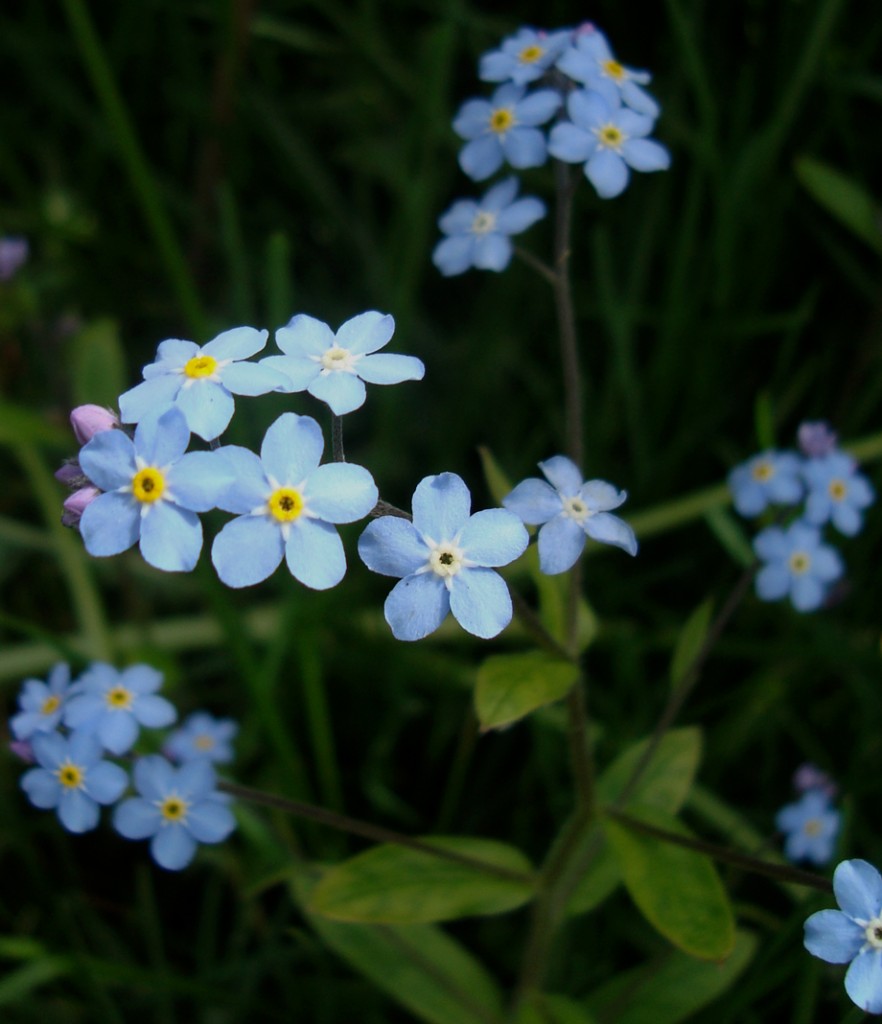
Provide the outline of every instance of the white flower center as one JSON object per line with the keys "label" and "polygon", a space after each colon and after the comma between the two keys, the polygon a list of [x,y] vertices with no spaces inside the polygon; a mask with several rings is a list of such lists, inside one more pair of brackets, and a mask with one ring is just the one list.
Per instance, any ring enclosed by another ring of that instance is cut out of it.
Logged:
{"label": "white flower center", "polygon": [[575,496],[563,499],[563,514],[580,524],[593,513],[579,496]]}
{"label": "white flower center", "polygon": [[362,355],[354,354],[349,350],[335,344],[324,352],[318,359],[322,366],[322,376],[334,372],[346,372],[352,374],[356,373],[355,367]]}
{"label": "white flower center", "polygon": [[619,153],[624,142],[629,138],[620,128],[610,122],[592,130],[598,139],[598,143],[601,148],[609,148]]}
{"label": "white flower center", "polygon": [[865,923],[864,931],[866,940],[868,945],[874,949],[882,949],[882,916],[878,916]]}
{"label": "white flower center", "polygon": [[439,544],[430,544],[429,568],[446,582],[459,573],[464,566],[465,559],[463,550],[452,542],[444,542]]}
{"label": "white flower center", "polygon": [[807,552],[799,551],[794,551],[789,558],[789,568],[794,575],[801,575],[806,573],[811,567],[811,560],[810,556]]}
{"label": "white flower center", "polygon": [[496,214],[484,211],[478,211],[474,218],[471,228],[472,232],[476,234],[487,234],[495,229],[496,221]]}

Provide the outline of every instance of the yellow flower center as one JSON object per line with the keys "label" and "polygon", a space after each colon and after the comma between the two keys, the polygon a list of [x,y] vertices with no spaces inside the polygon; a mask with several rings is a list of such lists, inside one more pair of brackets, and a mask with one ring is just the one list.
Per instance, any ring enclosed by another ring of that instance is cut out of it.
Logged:
{"label": "yellow flower center", "polygon": [[136,473],[132,481],[132,490],[135,498],[142,503],[151,504],[161,499],[166,487],[165,479],[161,471],[153,467],[145,467]]}
{"label": "yellow flower center", "polygon": [[280,523],[287,523],[296,520],[302,513],[304,506],[304,500],[299,491],[290,487],[280,487],[273,492],[268,500],[269,513]]}
{"label": "yellow flower center", "polygon": [[198,379],[208,377],[214,374],[218,365],[217,360],[211,356],[203,354],[192,358],[184,365],[184,374],[193,379]]}
{"label": "yellow flower center", "polygon": [[491,113],[490,120],[490,129],[499,134],[503,134],[515,125],[515,119],[511,108],[498,108]]}
{"label": "yellow flower center", "polygon": [[462,567],[463,551],[451,542],[436,546],[431,552],[429,562],[431,569],[440,577],[447,580],[459,573]]}
{"label": "yellow flower center", "polygon": [[803,827],[803,830],[806,835],[812,836],[816,836],[820,834],[822,830],[822,826],[820,820],[815,818],[813,818],[806,821]]}
{"label": "yellow flower center", "polygon": [[484,234],[490,232],[495,228],[496,220],[495,214],[481,211],[479,211],[474,218],[472,225],[472,232],[478,234]]}
{"label": "yellow flower center", "polygon": [[617,149],[622,145],[626,138],[624,134],[619,128],[612,124],[608,124],[597,130],[598,139],[602,145],[610,148]]}
{"label": "yellow flower center", "polygon": [[523,63],[530,64],[535,62],[540,59],[545,52],[543,48],[534,44],[524,48],[519,54],[519,60]]}
{"label": "yellow flower center", "polygon": [[754,480],[758,482],[766,482],[772,478],[774,474],[774,468],[770,462],[758,462],[752,467],[751,474]]}
{"label": "yellow flower center", "polygon": [[57,776],[61,785],[68,789],[77,789],[83,786],[85,779],[85,774],[81,767],[74,764],[68,759],[54,771]]}
{"label": "yellow flower center", "polygon": [[614,60],[608,60],[602,63],[602,71],[608,76],[616,80],[620,80],[626,77],[626,73],[624,67],[618,62]]}
{"label": "yellow flower center", "polygon": [[846,484],[841,479],[835,479],[830,481],[828,488],[829,493],[832,500],[839,502],[845,499],[847,492]]}
{"label": "yellow flower center", "polygon": [[45,699],[40,709],[40,713],[44,715],[50,715],[57,710],[61,702],[59,696],[52,695]]}
{"label": "yellow flower center", "polygon": [[796,575],[804,574],[810,568],[811,562],[809,555],[804,552],[795,552],[791,554],[789,561],[790,571]]}
{"label": "yellow flower center", "polygon": [[213,737],[207,734],[201,734],[194,737],[193,744],[198,750],[207,751],[212,749],[215,745],[215,741]]}
{"label": "yellow flower center", "polygon": [[117,685],[107,692],[105,698],[106,702],[111,709],[126,710],[131,708],[134,696],[132,692],[121,685]]}
{"label": "yellow flower center", "polygon": [[184,799],[173,795],[165,798],[160,805],[160,812],[166,823],[178,823],[184,821],[188,810],[188,804]]}

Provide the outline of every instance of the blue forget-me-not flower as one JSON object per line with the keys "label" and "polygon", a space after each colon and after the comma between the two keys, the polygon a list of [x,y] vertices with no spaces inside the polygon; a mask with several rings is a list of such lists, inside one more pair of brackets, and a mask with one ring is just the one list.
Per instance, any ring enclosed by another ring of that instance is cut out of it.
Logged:
{"label": "blue forget-me-not flower", "polygon": [[25,680],[19,699],[20,712],[14,715],[10,721],[10,728],[16,739],[20,741],[30,739],[35,733],[50,732],[55,730],[60,723],[65,702],[71,692],[71,679],[69,666],[65,663],[57,663],[50,671],[47,681],[32,679]]}
{"label": "blue forget-me-not flower", "polygon": [[503,509],[489,509],[470,515],[471,495],[462,479],[451,472],[423,478],[413,494],[413,521],[387,515],[370,523],[359,539],[358,552],[370,570],[385,575],[401,578],[385,600],[384,614],[397,640],[417,641],[438,629],[449,610],[466,631],[484,639],[494,637],[511,622],[512,604],[506,584],[494,569],[515,560],[526,548],[529,536],[518,517]]}
{"label": "blue forget-me-not flower", "polygon": [[219,719],[207,712],[201,711],[190,714],[168,738],[163,747],[165,754],[173,760],[182,763],[193,760],[204,759],[216,763],[230,763],[234,757],[232,742],[239,729],[238,724],[231,719]]}
{"label": "blue forget-me-not flower", "polygon": [[824,600],[829,584],[841,576],[844,568],[838,553],[835,549],[822,543],[819,529],[798,520],[786,528],[770,527],[760,532],[753,541],[754,552],[765,564],[757,573],[755,586],[757,594],[762,600],[773,601],[789,596],[794,607],[803,612],[818,609]]}
{"label": "blue forget-me-not flower", "polygon": [[454,131],[468,142],[459,153],[459,162],[462,169],[472,180],[480,181],[492,176],[506,160],[513,168],[521,169],[543,165],[547,157],[545,136],[538,126],[547,122],[560,107],[561,97],[556,90],[545,89],[528,94],[525,86],[506,83],[496,90],[490,100],[472,99],[463,104],[453,122]]}
{"label": "blue forget-me-not flower", "polygon": [[98,824],[99,806],[113,803],[122,795],[128,783],[128,775],[120,766],[101,759],[103,751],[99,739],[90,733],[75,732],[68,739],[56,732],[34,734],[31,739],[32,751],[39,765],[25,773],[20,783],[32,804],[42,809],[56,809],[61,824],[69,831],[76,833],[88,832]]}
{"label": "blue forget-me-not flower", "polygon": [[156,693],[163,681],[162,673],[148,665],[133,665],[120,671],[108,664],[96,661],[83,673],[77,684],[77,691],[67,702],[64,713],[64,723],[68,728],[95,734],[106,749],[119,756],[131,749],[138,735],[140,727],[159,728],[173,724],[178,714],[170,702]]}
{"label": "blue forget-me-not flower", "polygon": [[850,964],[845,976],[845,989],[850,998],[862,1009],[873,1014],[882,1014],[882,877],[875,867],[860,858],[840,862],[834,873],[833,888],[840,910],[827,909],[812,914],[805,923],[804,943],[807,950],[815,956],[829,963]]}
{"label": "blue forget-me-not flower", "polygon": [[785,834],[784,853],[792,861],[809,861],[822,867],[832,859],[840,825],[840,813],[831,806],[828,794],[816,788],[804,793],[798,801],[784,806],[778,812],[775,819],[777,829]]}
{"label": "blue forget-me-not flower", "polygon": [[294,316],[287,326],[276,330],[275,340],[284,355],[266,357],[261,363],[282,373],[286,383],[277,390],[288,393],[306,390],[315,397],[327,403],[335,415],[340,416],[362,407],[366,396],[365,383],[389,385],[409,380],[422,380],[425,371],[424,364],[416,357],[391,353],[378,353],[391,339],[395,326],[393,316],[369,310],[344,323],[335,334],[326,323],[304,314]]}
{"label": "blue forget-me-not flower", "polygon": [[802,463],[798,456],[790,452],[780,452],[769,450],[753,457],[746,462],[734,468],[729,474],[728,483],[736,510],[743,516],[757,516],[770,504],[791,505],[799,502],[805,492],[801,477]]}
{"label": "blue forget-me-not flower", "polygon": [[524,85],[541,77],[552,65],[567,45],[572,35],[571,30],[561,30],[549,33],[525,27],[518,30],[515,34],[504,39],[499,49],[483,54],[479,64],[479,76],[482,80],[492,82],[512,82],[518,85]]}
{"label": "blue forget-me-not flower", "polygon": [[619,547],[634,556],[637,551],[637,539],[628,523],[609,513],[626,501],[627,494],[604,481],[598,480],[583,482],[580,471],[571,459],[559,455],[538,464],[548,482],[534,477],[520,482],[501,502],[529,525],[542,525],[537,539],[541,572],[551,575],[561,573],[571,568],[582,554],[587,537]]}
{"label": "blue forget-me-not flower", "polygon": [[190,430],[207,441],[217,438],[228,426],[234,411],[233,395],[256,396],[268,393],[285,383],[285,378],[262,363],[243,362],[265,347],[269,332],[248,327],[239,327],[224,332],[202,347],[190,341],[174,339],[163,341],[158,348],[156,361],[143,369],[144,381],[121,395],[119,399],[121,418],[124,423],[139,423],[150,411],[172,402],[183,412]]}
{"label": "blue forget-me-not flower", "polygon": [[198,843],[215,844],[224,841],[235,828],[235,819],[226,802],[217,791],[217,779],[211,764],[205,759],[191,761],[176,769],[162,755],[152,755],[137,760],[133,774],[135,786],[140,796],[126,799],[114,810],[113,825],[120,834],[129,839],[150,839],[150,853],[160,866],[170,870],[180,870],[188,865],[195,854]]}
{"label": "blue forget-me-not flower", "polygon": [[631,169],[643,172],[666,170],[670,165],[670,157],[665,147],[645,137],[651,132],[654,123],[651,117],[622,106],[617,94],[607,98],[595,91],[577,90],[567,98],[567,111],[571,120],[555,125],[550,134],[548,149],[552,156],[569,163],[584,163],[584,173],[601,198],[613,198],[623,192],[629,181]]}
{"label": "blue forget-me-not flower", "polygon": [[500,271],[508,267],[514,249],[508,236],[521,233],[546,214],[545,204],[535,197],[516,198],[518,183],[516,178],[512,177],[493,185],[479,201],[459,199],[439,220],[439,226],[448,237],[439,242],[433,253],[433,262],[444,275],[449,276],[462,273],[470,267],[487,270]]}
{"label": "blue forget-me-not flower", "polygon": [[804,517],[807,522],[819,526],[829,521],[841,533],[848,536],[855,536],[862,527],[862,510],[874,502],[875,495],[867,479],[857,471],[855,461],[842,451],[834,451],[822,457],[809,459],[802,465],[803,476],[807,485],[807,493]]}
{"label": "blue forget-me-not flower", "polygon": [[262,444],[260,457],[245,448],[230,446],[220,449],[235,479],[218,502],[220,507],[239,516],[225,525],[212,544],[212,560],[222,582],[237,588],[256,584],[272,574],[284,558],[292,575],[307,587],[320,590],[335,586],[345,575],[346,563],[342,542],[333,524],[349,523],[365,517],[375,506],[379,494],[370,473],[362,467],[340,461],[319,466],[324,444],[321,430],[315,419],[286,412],[269,427]]}
{"label": "blue forget-me-not flower", "polygon": [[143,417],[132,439],[122,430],[106,430],[95,435],[81,451],[78,460],[85,475],[104,492],[91,500],[82,511],[79,526],[87,551],[94,556],[118,555],[138,541],[142,556],[154,567],[168,571],[189,571],[196,565],[202,545],[202,527],[196,514],[215,507],[219,492],[230,482],[225,465],[214,452],[185,452],[191,436],[184,414],[178,407],[171,406]]}

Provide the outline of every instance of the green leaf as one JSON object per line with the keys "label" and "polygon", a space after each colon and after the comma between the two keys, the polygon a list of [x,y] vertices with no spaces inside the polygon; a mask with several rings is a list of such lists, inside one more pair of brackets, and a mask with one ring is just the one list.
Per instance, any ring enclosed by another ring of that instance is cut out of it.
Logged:
{"label": "green leaf", "polygon": [[527,1002],[521,1005],[515,1024],[595,1024],[595,1017],[579,1003],[568,997],[538,993],[532,993]]}
{"label": "green leaf", "polygon": [[109,318],[103,318],[88,323],[70,340],[69,347],[74,405],[93,404],[115,408],[118,404],[119,396],[127,387],[125,360],[117,323]]}
{"label": "green leaf", "polygon": [[0,400],[0,444],[17,445],[23,442],[28,442],[58,448],[76,448],[76,443],[70,431],[60,429],[47,423],[43,417],[25,408],[4,400]]}
{"label": "green leaf", "polygon": [[[611,818],[602,821],[605,834],[618,859],[624,883],[635,903],[650,923],[673,944],[686,953],[703,959],[720,960],[731,954],[735,940],[734,918],[728,897],[713,864],[707,856],[652,836],[642,834]],[[630,812],[649,824],[686,837],[691,835],[673,816],[649,807]]]}
{"label": "green leaf", "polygon": [[741,522],[726,508],[713,508],[704,513],[704,518],[708,527],[735,563],[745,568],[751,566],[755,560],[755,555]]}
{"label": "green leaf", "polygon": [[[396,924],[425,923],[499,913],[521,906],[532,898],[534,885],[532,881],[497,876],[467,864],[392,844],[383,844],[372,848],[329,870],[313,892],[311,910],[336,920]],[[495,841],[477,838],[444,836],[423,839],[434,846],[467,856],[498,868],[530,876],[533,868],[522,853],[513,847]]]}
{"label": "green leaf", "polygon": [[502,997],[492,978],[479,962],[458,943],[440,930],[430,925],[386,926],[337,923],[312,913],[310,909],[314,879],[301,868],[292,873],[292,888],[295,898],[312,926],[327,946],[378,987],[411,1012],[417,1019],[433,1024],[502,1024]]}
{"label": "green leaf", "polygon": [[487,658],[478,671],[475,695],[475,709],[482,730],[508,726],[538,708],[563,698],[579,678],[579,667],[542,651],[532,651],[523,653],[500,655]]}
{"label": "green leaf", "polygon": [[673,654],[670,671],[671,684],[676,688],[680,685],[705,641],[710,624],[713,608],[712,601],[707,600],[696,609],[685,623],[678,637]]}
{"label": "green leaf", "polygon": [[484,446],[479,446],[478,451],[482,464],[485,480],[491,495],[498,504],[502,504],[502,499],[512,491],[513,486],[495,459],[490,449]]}
{"label": "green leaf", "polygon": [[871,195],[851,178],[823,162],[804,157],[795,161],[795,170],[798,179],[814,199],[855,236],[861,239],[878,252],[882,254],[882,223],[880,219],[880,208]]}
{"label": "green leaf", "polygon": [[[673,815],[683,806],[695,777],[701,757],[701,733],[699,728],[690,726],[671,730],[663,737],[636,787],[622,809],[626,809],[633,803],[661,810]],[[641,761],[650,739],[644,739],[629,747],[604,772],[598,782],[599,791],[605,803],[613,803],[630,779],[635,767]]]}
{"label": "green leaf", "polygon": [[[525,565],[529,568],[539,599],[539,616],[542,623],[551,635],[562,644],[566,644],[569,577],[565,574],[551,576],[540,571],[538,557],[538,548],[534,545],[529,548],[525,557]],[[583,653],[595,638],[599,630],[599,625],[596,614],[584,599],[580,597],[578,602],[577,619],[576,649],[579,654]]]}
{"label": "green leaf", "polygon": [[757,440],[760,450],[774,449],[776,445],[775,436],[775,414],[771,398],[768,392],[762,391],[756,397],[754,405],[754,415]]}
{"label": "green leaf", "polygon": [[752,933],[739,929],[732,953],[722,962],[700,961],[674,949],[644,966],[623,972],[589,996],[588,1004],[603,1024],[676,1024],[710,1003],[727,990],[745,969],[755,953],[758,940]]}
{"label": "green leaf", "polygon": [[567,909],[570,914],[578,914],[587,912],[599,905],[615,890],[621,881],[621,872],[615,855],[609,846],[599,825],[594,825],[589,833],[588,841],[598,844],[598,851],[593,857],[588,868],[576,886]]}

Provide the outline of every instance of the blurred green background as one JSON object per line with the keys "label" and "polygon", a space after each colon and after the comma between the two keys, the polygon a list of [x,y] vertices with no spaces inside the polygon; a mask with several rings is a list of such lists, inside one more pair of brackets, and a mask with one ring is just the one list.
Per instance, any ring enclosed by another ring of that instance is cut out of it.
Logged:
{"label": "blurred green background", "polygon": [[[59,660],[147,660],[167,671],[167,690],[183,712],[202,706],[242,721],[236,779],[412,831],[501,836],[539,857],[568,808],[567,763],[554,708],[504,733],[477,737],[468,696],[483,648],[452,628],[418,646],[394,644],[379,612],[388,582],[367,576],[353,553],[357,527],[344,532],[352,571],[330,594],[310,594],[281,572],[253,592],[224,592],[206,562],[189,578],[162,576],[131,554],[96,563],[58,522],[62,491],[50,473],[75,448],[66,414],[78,402],[113,403],[167,336],[205,341],[232,325],[277,328],[297,311],[337,324],[366,308],[393,313],[398,326],[390,349],[423,358],[426,381],[372,392],[365,408],[347,418],[347,457],[370,467],[385,498],[405,507],[419,478],[449,469],[467,478],[478,508],[491,503],[477,449],[485,445],[513,481],[562,448],[562,404],[551,290],[525,266],[443,280],[429,261],[438,217],[456,197],[482,193],[459,172],[450,120],[464,99],[490,91],[476,80],[476,58],[523,23],[553,28],[592,18],[627,65],[650,68],[663,112],[654,135],[673,151],[671,172],[635,178],[620,200],[598,201],[587,185],[578,194],[572,270],[586,377],[586,473],[624,486],[643,547],[636,561],[610,550],[587,563],[587,592],[601,624],[588,664],[601,760],[650,730],[667,694],[667,664],[680,623],[707,595],[720,602],[736,576],[749,529],[719,508],[709,519],[675,504],[670,528],[656,510],[720,484],[729,468],[766,444],[791,445],[800,420],[827,418],[848,443],[882,430],[882,221],[872,196],[882,193],[882,23],[872,5],[838,0],[772,0],[530,5],[356,0],[6,4],[0,16],[0,233],[29,239],[30,261],[0,292],[0,680],[9,712],[22,680]],[[14,1022],[408,1021],[413,1019],[323,947],[280,883],[292,858],[336,859],[364,844],[246,809],[239,835],[178,876],[154,869],[144,848],[102,830],[73,838],[18,793],[19,764],[0,761],[0,1018]],[[838,778],[847,812],[842,854],[882,860],[875,810],[880,794],[879,517],[871,511],[863,534],[840,545],[850,570],[832,608],[811,617],[749,599],[720,644],[683,719],[706,729],[700,793],[687,813],[698,830],[727,843],[763,842],[798,764],[811,758]],[[840,977],[801,950],[802,906],[767,882],[725,873],[741,916],[764,944],[737,988],[691,1019],[720,1022],[839,1020],[847,1008]],[[577,919],[561,943],[551,987],[581,997],[662,947],[620,893],[601,914]],[[452,929],[507,984],[515,974],[523,912]],[[240,401],[230,440],[251,444],[284,408],[323,416],[305,396]],[[523,190],[552,200],[548,168],[525,172]],[[535,227],[523,244],[548,259],[549,223]]]}

